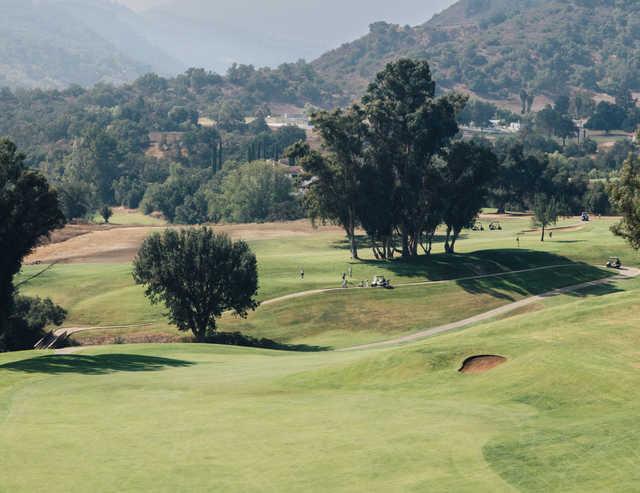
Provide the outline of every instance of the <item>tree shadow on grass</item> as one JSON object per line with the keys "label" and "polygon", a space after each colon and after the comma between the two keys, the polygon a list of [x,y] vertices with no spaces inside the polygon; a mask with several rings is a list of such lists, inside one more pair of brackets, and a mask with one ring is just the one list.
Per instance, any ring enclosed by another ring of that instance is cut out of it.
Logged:
{"label": "tree shadow on grass", "polygon": [[613,282],[610,281],[605,283],[587,287],[579,290],[566,292],[565,295],[577,298],[581,298],[598,297],[605,296],[618,293],[625,291],[614,285]]}
{"label": "tree shadow on grass", "polygon": [[103,375],[118,372],[150,372],[163,370],[167,368],[176,368],[193,366],[191,362],[181,360],[148,356],[119,354],[93,356],[83,355],[56,355],[37,357],[0,366],[0,369],[18,372],[51,374],[55,375],[66,374]]}
{"label": "tree shadow on grass", "polygon": [[520,297],[524,297],[530,294],[527,289],[517,283],[510,282],[503,278],[489,278],[485,279],[461,281],[456,282],[464,291],[473,294],[487,294],[495,298],[512,302],[516,301],[516,295],[520,295]]}
{"label": "tree shadow on grass", "polygon": [[278,351],[301,352],[322,352],[331,350],[333,348],[321,346],[314,346],[302,344],[288,344],[279,342],[264,338],[257,338],[245,335],[239,332],[229,333],[219,332],[208,337],[206,343],[266,349]]}
{"label": "tree shadow on grass", "polygon": [[[364,235],[358,235],[356,238],[356,244],[359,251],[372,249],[371,239]],[[345,238],[332,242],[331,247],[342,250],[350,250],[351,246],[350,241],[346,238]],[[432,243],[433,245],[444,244],[446,239],[445,235],[440,234],[434,236]],[[469,235],[464,233],[459,236],[458,241],[468,239]],[[395,245],[396,249],[401,249],[401,243],[396,240]]]}
{"label": "tree shadow on grass", "polygon": [[441,253],[429,255],[424,255],[410,259],[397,259],[389,261],[365,260],[360,262],[370,267],[376,267],[390,271],[398,276],[413,278],[417,281],[429,281],[452,280],[467,277],[496,274],[513,271],[555,266],[576,263],[566,257],[543,251],[537,251],[516,248],[516,249],[485,250],[470,253],[453,255]]}
{"label": "tree shadow on grass", "polygon": [[[561,267],[556,270],[552,269],[521,273],[505,274],[504,276],[464,280],[458,281],[457,285],[466,291],[473,294],[487,294],[493,297],[513,302],[519,298],[544,294],[557,289],[579,285],[596,280],[603,279],[605,275],[602,270],[588,264],[580,263],[572,263],[565,267]],[[564,294],[577,297],[602,296],[622,291],[609,281],[605,283],[586,287],[577,291],[568,291]]]}

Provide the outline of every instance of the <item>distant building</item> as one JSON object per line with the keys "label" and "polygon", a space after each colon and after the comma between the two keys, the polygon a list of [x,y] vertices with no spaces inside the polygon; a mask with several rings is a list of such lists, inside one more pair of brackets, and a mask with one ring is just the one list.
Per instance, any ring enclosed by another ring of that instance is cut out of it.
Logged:
{"label": "distant building", "polygon": [[304,130],[310,130],[313,128],[310,124],[310,121],[308,116],[304,114],[285,114],[278,116],[267,116],[266,121],[267,125],[271,128],[279,128],[287,126],[295,126]]}

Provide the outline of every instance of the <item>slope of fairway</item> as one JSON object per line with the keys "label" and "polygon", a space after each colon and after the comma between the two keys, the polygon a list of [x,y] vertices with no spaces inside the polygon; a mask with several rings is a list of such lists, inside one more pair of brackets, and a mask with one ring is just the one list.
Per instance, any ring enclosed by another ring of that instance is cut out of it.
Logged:
{"label": "slope of fairway", "polygon": [[[260,289],[258,298],[262,301],[305,291],[339,287],[342,273],[351,270],[350,288],[378,274],[390,278],[395,285],[500,273],[533,268],[578,264],[577,269],[529,273],[519,278],[502,278],[471,283],[471,289],[463,283],[442,287],[430,286],[407,288],[389,293],[367,292],[330,293],[301,299],[284,300],[276,305],[263,306],[245,322],[228,318],[222,321],[221,328],[228,331],[242,330],[250,335],[270,338],[279,342],[334,348],[383,340],[476,314],[529,295],[595,278],[602,275],[583,263],[602,264],[608,255],[620,255],[626,265],[638,264],[637,255],[607,230],[613,222],[610,218],[579,225],[574,218],[563,221],[551,240],[541,243],[537,232],[521,233],[530,227],[530,218],[508,217],[502,221],[502,231],[466,232],[458,245],[461,254],[452,256],[441,253],[442,245],[438,241],[431,256],[422,256],[412,261],[375,261],[363,242],[362,261],[349,261],[344,238],[334,230],[314,231],[298,223],[283,223],[279,234],[276,225],[249,225],[245,227],[258,260],[260,273]],[[185,337],[168,324],[162,307],[152,305],[145,299],[142,288],[133,284],[130,263],[101,263],[59,264],[22,286],[21,291],[28,295],[48,296],[69,311],[66,327],[95,327],[128,326],[120,329],[99,330],[74,336],[83,344],[97,344],[116,341],[141,342],[178,341]],[[42,264],[25,267],[21,280],[43,270]],[[298,274],[301,267],[305,270],[304,280]],[[514,239],[520,233],[520,248]]]}
{"label": "slope of fairway", "polygon": [[304,344],[334,349],[385,340],[461,320],[528,297],[555,289],[607,277],[610,273],[582,264],[571,264],[556,268],[492,277],[429,285],[400,287],[393,290],[362,290],[340,291],[293,299],[280,303],[265,305],[244,320],[231,316],[225,317],[220,323],[220,329],[229,332],[238,331],[251,336],[262,337],[294,345]]}
{"label": "slope of fairway", "polygon": [[[0,356],[0,437],[4,451],[0,473],[1,489],[14,492],[137,491],[432,491],[436,492],[557,491],[634,491],[640,478],[637,460],[640,432],[635,422],[640,398],[635,390],[640,382],[639,280],[620,280],[607,287],[552,299],[539,312],[517,316],[396,349],[343,353],[282,353],[211,346],[183,345],[110,347],[67,356],[26,353]],[[506,357],[508,362],[486,373],[465,376],[457,371],[467,356],[490,354]]]}

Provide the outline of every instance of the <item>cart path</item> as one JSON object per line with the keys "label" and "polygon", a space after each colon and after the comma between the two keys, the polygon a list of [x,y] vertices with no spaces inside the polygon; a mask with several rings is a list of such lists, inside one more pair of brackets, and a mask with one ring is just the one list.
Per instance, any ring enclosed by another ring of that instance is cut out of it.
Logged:
{"label": "cart path", "polygon": [[[617,278],[632,278],[640,276],[640,269],[630,268],[624,268],[615,276],[554,290],[518,301],[469,318],[441,326],[425,330],[398,338],[385,341],[335,350],[339,352],[378,348],[402,344],[419,340],[455,330],[508,313],[548,298],[571,292],[579,291],[587,287],[603,285]],[[421,282],[398,285],[397,288],[413,286],[429,285],[480,279],[502,277],[515,274],[574,266],[576,264],[562,264],[553,266],[547,266],[521,270],[475,276],[446,280]],[[71,334],[93,330],[100,330],[149,327],[162,321],[138,324],[85,327],[70,327],[57,329],[54,335]],[[348,292],[354,289],[330,288],[314,290],[291,294],[265,301],[261,305],[273,304],[292,299],[330,292]],[[92,346],[78,346],[58,349],[55,354],[71,354]]]}
{"label": "cart path", "polygon": [[609,283],[614,279],[628,279],[640,276],[640,269],[630,268],[626,268],[621,270],[617,276],[583,283],[576,285],[557,289],[521,300],[463,320],[425,330],[402,337],[384,341],[341,349],[335,350],[337,352],[342,352],[382,348],[414,342],[459,329],[509,313],[543,300],[565,294],[579,291],[589,287],[604,285]]}
{"label": "cart path", "polygon": [[[560,265],[545,266],[527,269],[464,277],[460,278],[431,281],[423,281],[399,284],[394,286],[395,289],[416,286],[434,285],[502,277],[524,273],[554,269],[573,267],[580,264],[558,264]],[[349,292],[356,290],[363,290],[380,289],[378,288],[365,288],[322,288],[298,292],[285,295],[261,302],[259,306],[267,306],[290,300],[322,294],[328,293]],[[54,331],[55,336],[59,336],[64,334],[71,335],[80,332],[104,329],[118,329],[141,328],[151,326],[158,323],[162,323],[166,320],[158,320],[144,323],[122,325],[100,326],[89,326],[67,327],[60,328]]]}
{"label": "cart path", "polygon": [[[448,279],[431,281],[422,281],[398,284],[393,286],[396,289],[400,288],[430,285],[435,285],[448,283],[468,281],[502,277],[524,273],[554,269],[559,269],[577,266],[581,264],[571,263],[557,264],[559,265],[546,266],[517,270],[507,271],[489,274],[470,276],[452,279]],[[338,287],[336,288],[324,288],[293,293],[261,302],[260,306],[266,306],[294,299],[301,298],[326,293],[353,291],[354,290],[373,289],[375,288],[359,288],[361,287],[343,288]]]}

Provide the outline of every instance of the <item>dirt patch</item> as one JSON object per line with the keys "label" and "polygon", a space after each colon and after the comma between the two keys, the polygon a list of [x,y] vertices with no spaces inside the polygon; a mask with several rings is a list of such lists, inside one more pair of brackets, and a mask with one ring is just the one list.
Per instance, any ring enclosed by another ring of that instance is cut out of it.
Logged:
{"label": "dirt patch", "polygon": [[478,356],[473,356],[465,360],[459,370],[460,373],[471,374],[477,374],[489,371],[506,362],[507,358],[495,355],[480,355]]}
{"label": "dirt patch", "polygon": [[159,333],[147,332],[137,333],[114,335],[106,334],[86,335],[74,340],[80,345],[76,347],[95,346],[113,345],[122,344],[157,344],[180,343],[192,342],[192,338],[183,334],[176,334],[157,332]]}
{"label": "dirt patch", "polygon": [[[81,233],[67,235],[67,239],[41,246],[25,260],[27,264],[56,262],[65,263],[109,263],[128,262],[132,261],[145,238],[155,231],[163,231],[167,226],[97,227],[89,226],[90,230],[85,230]],[[254,240],[269,239],[311,235],[316,234],[320,231],[338,233],[342,232],[339,228],[331,226],[321,227],[315,230],[308,220],[277,223],[222,225],[211,225],[215,231],[228,233],[233,239]]]}

